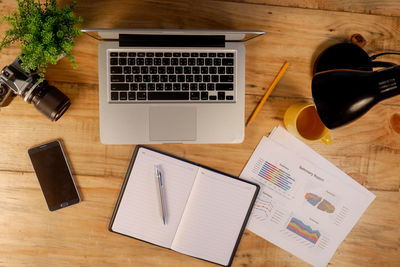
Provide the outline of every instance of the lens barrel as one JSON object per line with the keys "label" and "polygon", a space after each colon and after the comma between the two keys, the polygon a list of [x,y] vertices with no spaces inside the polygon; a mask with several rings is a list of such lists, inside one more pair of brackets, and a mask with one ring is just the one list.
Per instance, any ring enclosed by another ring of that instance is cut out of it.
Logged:
{"label": "lens barrel", "polygon": [[65,112],[69,107],[71,103],[69,98],[54,86],[50,86],[47,82],[42,82],[44,83],[39,84],[32,93],[32,97],[30,101],[31,101],[36,108],[38,110],[52,121],[57,121]]}

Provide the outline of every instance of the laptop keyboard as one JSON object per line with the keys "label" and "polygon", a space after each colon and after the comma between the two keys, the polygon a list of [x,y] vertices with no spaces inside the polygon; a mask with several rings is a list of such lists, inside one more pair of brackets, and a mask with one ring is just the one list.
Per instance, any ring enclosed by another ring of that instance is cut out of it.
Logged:
{"label": "laptop keyboard", "polygon": [[216,102],[235,102],[235,52],[207,51],[163,52],[127,51],[118,50],[108,52],[109,68],[109,82],[110,86],[109,95],[109,102],[121,103],[130,102],[134,103],[143,102],[205,102],[209,103]]}

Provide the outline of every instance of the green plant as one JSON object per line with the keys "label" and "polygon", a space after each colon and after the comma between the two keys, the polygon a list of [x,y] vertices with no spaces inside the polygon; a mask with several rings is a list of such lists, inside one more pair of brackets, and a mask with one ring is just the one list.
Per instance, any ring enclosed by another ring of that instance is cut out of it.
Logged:
{"label": "green plant", "polygon": [[22,66],[26,71],[37,70],[42,78],[49,63],[56,64],[62,55],[64,55],[69,58],[74,68],[76,68],[75,60],[71,52],[71,50],[75,43],[73,39],[81,33],[78,27],[82,22],[82,18],[74,16],[73,9],[76,5],[76,2],[63,8],[56,7],[56,0],[47,0],[43,3],[35,0],[17,0],[18,10],[10,15],[6,15],[2,18],[12,26],[6,32],[0,43],[0,51],[4,48],[15,42],[20,42]]}

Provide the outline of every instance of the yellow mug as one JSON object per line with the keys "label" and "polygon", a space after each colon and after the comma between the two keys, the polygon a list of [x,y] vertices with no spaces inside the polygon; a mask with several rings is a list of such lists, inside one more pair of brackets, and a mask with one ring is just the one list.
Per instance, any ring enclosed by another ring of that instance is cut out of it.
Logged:
{"label": "yellow mug", "polygon": [[305,103],[295,103],[288,108],[285,113],[284,118],[284,124],[287,130],[301,138],[303,140],[310,141],[314,141],[319,140],[324,143],[328,145],[334,142],[329,134],[329,129],[323,124],[318,115],[315,107],[313,104]]}

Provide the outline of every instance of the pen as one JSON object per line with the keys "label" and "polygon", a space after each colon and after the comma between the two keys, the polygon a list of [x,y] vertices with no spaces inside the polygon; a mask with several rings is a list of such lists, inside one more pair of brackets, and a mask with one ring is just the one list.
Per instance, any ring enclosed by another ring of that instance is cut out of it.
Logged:
{"label": "pen", "polygon": [[165,186],[161,170],[159,165],[155,165],[155,175],[158,180],[159,188],[160,199],[161,205],[162,217],[164,225],[166,225],[167,213],[165,195]]}
{"label": "pen", "polygon": [[246,125],[250,124],[254,119],[259,112],[262,107],[271,93],[272,91],[278,83],[279,81],[282,77],[289,65],[289,62],[285,62],[284,64],[277,75],[273,81],[273,82],[266,92],[265,93],[263,97],[251,115]]}

